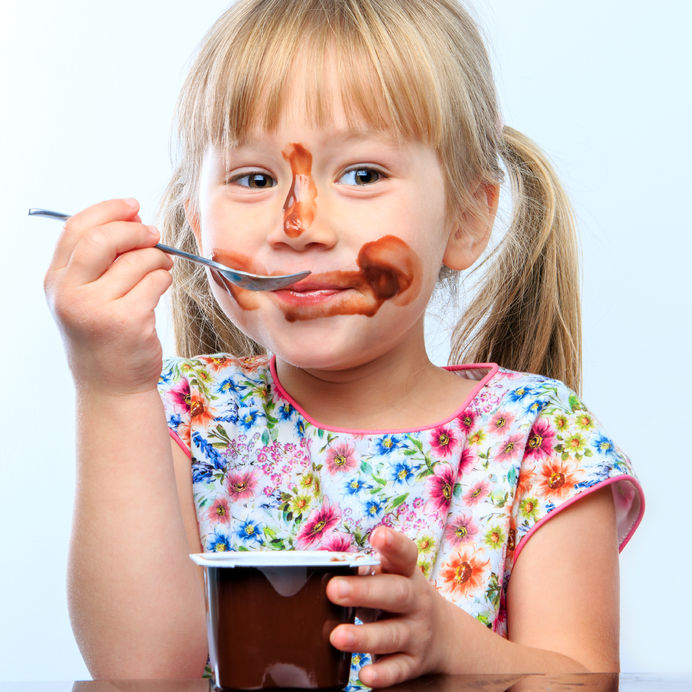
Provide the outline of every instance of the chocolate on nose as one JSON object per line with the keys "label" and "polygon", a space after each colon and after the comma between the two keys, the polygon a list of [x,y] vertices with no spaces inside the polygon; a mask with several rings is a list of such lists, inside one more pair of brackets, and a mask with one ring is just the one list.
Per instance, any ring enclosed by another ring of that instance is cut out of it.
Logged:
{"label": "chocolate on nose", "polygon": [[284,215],[284,233],[291,238],[296,238],[311,225],[315,218],[317,189],[311,174],[312,156],[308,150],[299,143],[291,143],[284,148],[282,155],[290,164],[293,176],[290,190],[283,205]]}

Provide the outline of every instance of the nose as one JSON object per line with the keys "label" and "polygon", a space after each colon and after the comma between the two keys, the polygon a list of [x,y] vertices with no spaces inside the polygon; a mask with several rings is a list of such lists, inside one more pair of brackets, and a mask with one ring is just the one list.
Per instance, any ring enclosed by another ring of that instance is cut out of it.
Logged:
{"label": "nose", "polygon": [[288,247],[296,251],[304,251],[310,249],[330,249],[335,245],[337,240],[336,235],[320,214],[308,227],[302,226],[298,234],[293,230],[286,232],[287,224],[283,222],[275,227],[268,237],[269,244],[275,247],[283,246]]}
{"label": "nose", "polygon": [[311,248],[331,248],[336,242],[336,236],[328,221],[328,215],[322,204],[318,214],[318,190],[311,175],[294,174],[292,182],[283,205],[283,216],[282,223],[274,228],[269,238],[269,243],[275,246],[282,245],[287,246],[297,251],[301,251]]}

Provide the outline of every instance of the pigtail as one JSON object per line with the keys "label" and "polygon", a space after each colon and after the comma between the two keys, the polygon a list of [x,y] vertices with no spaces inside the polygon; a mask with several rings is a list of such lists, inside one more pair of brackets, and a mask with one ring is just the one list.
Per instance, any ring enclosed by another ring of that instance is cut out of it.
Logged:
{"label": "pigtail", "polygon": [[[229,353],[238,357],[254,355],[265,352],[262,347],[238,329],[223,312],[214,299],[203,267],[195,263],[175,260],[172,270],[173,282],[169,292],[177,355],[187,358],[202,354]],[[186,197],[180,175],[172,178],[162,198],[159,214],[161,231],[164,242],[191,253],[198,253],[194,234],[185,216],[184,201]]]}
{"label": "pigtail", "polygon": [[503,127],[500,151],[509,175],[514,203],[513,220],[503,240],[488,259],[490,266],[475,296],[453,334],[450,362],[496,362],[509,369],[538,373],[561,380],[576,391],[580,391],[582,369],[580,296],[577,240],[573,212],[553,169],[543,154],[531,140],[512,128]]}

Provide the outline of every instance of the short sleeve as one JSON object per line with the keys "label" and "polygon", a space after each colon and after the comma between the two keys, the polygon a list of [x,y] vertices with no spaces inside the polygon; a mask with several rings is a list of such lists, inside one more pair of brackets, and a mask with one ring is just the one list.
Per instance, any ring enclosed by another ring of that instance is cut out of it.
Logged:
{"label": "short sleeve", "polygon": [[158,383],[158,389],[163,403],[167,424],[172,438],[189,457],[191,453],[190,429],[191,415],[191,396],[190,383],[186,374],[189,370],[189,364],[184,360],[177,357],[164,360],[162,371]]}
{"label": "short sleeve", "polygon": [[548,520],[578,500],[603,487],[610,486],[615,504],[618,539],[620,550],[626,544],[641,520],[644,504],[642,489],[635,476],[629,459],[607,434],[595,417],[584,405],[575,393],[561,383],[553,382],[554,386],[543,389],[540,399],[534,404],[539,411],[529,433],[519,474],[512,512],[511,522],[516,533],[514,556],[515,562],[531,534]]}

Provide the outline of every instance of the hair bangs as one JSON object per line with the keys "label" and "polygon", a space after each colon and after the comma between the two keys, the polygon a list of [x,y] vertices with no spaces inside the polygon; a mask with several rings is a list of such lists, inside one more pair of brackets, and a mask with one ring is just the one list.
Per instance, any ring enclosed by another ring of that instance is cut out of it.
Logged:
{"label": "hair bangs", "polygon": [[413,139],[423,141],[437,148],[442,138],[442,112],[440,95],[432,66],[422,46],[415,46],[402,35],[395,43],[391,38],[392,26],[386,33],[383,27],[373,27],[362,23],[348,40],[334,46],[336,69],[339,81],[340,98],[349,123],[364,123],[374,129],[389,131],[401,139]]}
{"label": "hair bangs", "polygon": [[210,31],[193,72],[197,82],[189,82],[183,90],[187,97],[179,104],[178,123],[186,154],[199,161],[209,143],[228,151],[255,131],[271,131],[278,126],[288,98],[295,98],[295,88],[303,89],[306,116],[311,124],[320,127],[327,126],[333,118],[332,109],[336,102],[342,109],[349,126],[385,130],[403,139],[417,139],[438,147],[443,139],[443,110],[438,71],[421,38],[394,3],[386,15],[381,10],[376,14],[358,3],[344,3],[335,11],[320,0],[271,0],[243,6],[242,11],[231,8]]}

